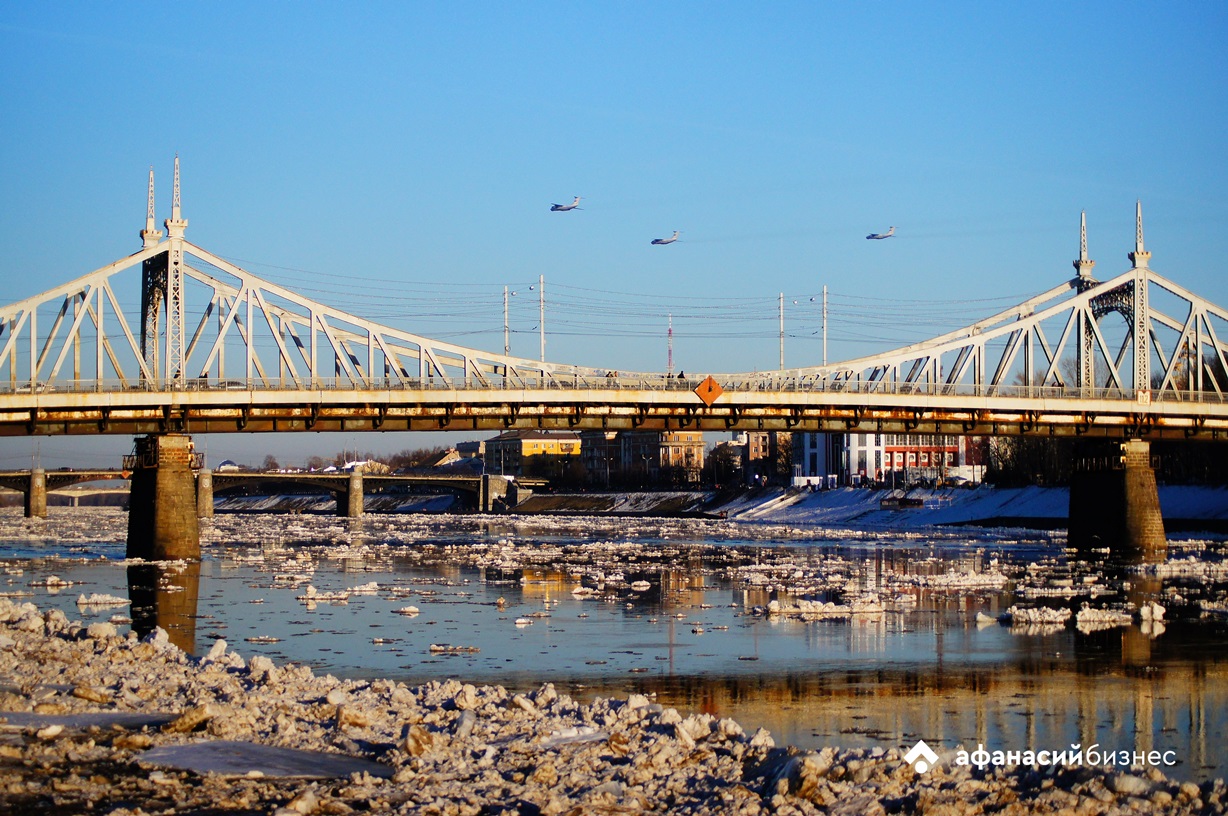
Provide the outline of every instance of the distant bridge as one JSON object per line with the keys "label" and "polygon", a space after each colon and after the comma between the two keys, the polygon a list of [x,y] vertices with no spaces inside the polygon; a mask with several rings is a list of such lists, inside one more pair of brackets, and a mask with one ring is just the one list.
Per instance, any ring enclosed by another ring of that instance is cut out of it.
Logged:
{"label": "distant bridge", "polygon": [[[511,501],[519,500],[549,484],[547,480],[521,477],[510,479],[504,477],[448,475],[367,474],[346,471],[333,473],[213,472],[201,468],[197,461],[193,470],[197,471],[197,510],[202,517],[212,515],[213,493],[241,486],[296,485],[334,494],[337,498],[339,514],[355,516],[361,515],[363,493],[390,487],[422,486],[469,494],[480,511],[489,512],[511,493]],[[40,468],[15,471],[0,471],[0,487],[23,492],[26,516],[46,516],[47,494],[73,485],[95,481],[128,480],[131,471],[142,466],[156,467],[157,463],[134,462],[134,457],[125,457],[125,470],[66,470],[47,471]]]}

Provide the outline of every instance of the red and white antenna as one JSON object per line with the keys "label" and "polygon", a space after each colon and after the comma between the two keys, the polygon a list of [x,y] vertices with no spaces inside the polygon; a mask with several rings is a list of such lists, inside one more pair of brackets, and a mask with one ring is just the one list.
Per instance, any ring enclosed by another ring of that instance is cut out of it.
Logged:
{"label": "red and white antenna", "polygon": [[672,312],[668,317],[667,344],[667,373],[672,376],[673,372],[673,342],[672,319]]}

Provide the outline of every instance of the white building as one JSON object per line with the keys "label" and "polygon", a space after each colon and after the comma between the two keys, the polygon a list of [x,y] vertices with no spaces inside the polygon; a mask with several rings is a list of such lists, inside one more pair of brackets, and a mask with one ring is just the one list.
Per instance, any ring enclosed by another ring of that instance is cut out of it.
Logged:
{"label": "white building", "polygon": [[935,481],[957,478],[979,482],[983,472],[976,445],[969,437],[931,434],[801,433],[794,436],[794,484],[815,486],[860,485],[867,482],[886,483],[903,486],[921,481]]}

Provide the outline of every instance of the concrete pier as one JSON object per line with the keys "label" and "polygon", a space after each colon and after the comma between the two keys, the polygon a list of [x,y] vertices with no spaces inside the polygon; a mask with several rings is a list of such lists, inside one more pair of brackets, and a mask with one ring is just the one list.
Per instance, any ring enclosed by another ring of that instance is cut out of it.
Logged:
{"label": "concrete pier", "polygon": [[35,468],[30,472],[29,485],[24,497],[24,515],[28,518],[36,517],[44,519],[47,515],[46,471],[41,468]]}
{"label": "concrete pier", "polygon": [[364,511],[363,488],[363,473],[358,470],[352,470],[349,475],[347,486],[343,493],[338,494],[337,501],[337,515],[349,518],[361,518]]}
{"label": "concrete pier", "polygon": [[211,518],[214,514],[214,508],[212,474],[212,470],[202,468],[198,473],[196,478],[197,514],[199,518]]}
{"label": "concrete pier", "polygon": [[197,487],[194,468],[199,463],[189,436],[181,434],[164,434],[137,438],[135,454],[125,457],[125,469],[131,471],[127,557],[151,560],[200,560],[199,528],[197,514]]}
{"label": "concrete pier", "polygon": [[1150,444],[1145,441],[1135,439],[1120,443],[1118,451],[1101,450],[1099,454],[1079,458],[1071,481],[1069,511],[1069,543],[1081,549],[1109,548],[1114,560],[1136,562],[1162,562],[1166,555],[1166,540],[1155,475],[1150,459]]}
{"label": "concrete pier", "polygon": [[500,509],[505,509],[509,482],[502,476],[487,474],[482,474],[480,483],[477,506],[477,511],[481,513],[490,513]]}

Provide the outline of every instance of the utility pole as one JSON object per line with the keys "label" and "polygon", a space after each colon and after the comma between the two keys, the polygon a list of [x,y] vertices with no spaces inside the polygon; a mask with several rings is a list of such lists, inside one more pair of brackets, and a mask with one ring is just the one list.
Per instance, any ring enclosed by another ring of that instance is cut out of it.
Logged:
{"label": "utility pole", "polygon": [[546,359],[545,312],[544,285],[544,275],[539,275],[539,317],[540,339],[540,360],[544,363]]}
{"label": "utility pole", "polygon": [[783,371],[785,366],[784,339],[784,302],[783,293],[780,293],[779,298],[779,369]]}
{"label": "utility pole", "polygon": [[510,355],[510,341],[509,318],[509,293],[507,285],[503,286],[503,323],[504,345],[504,352],[505,356]]}
{"label": "utility pole", "polygon": [[823,366],[827,365],[828,358],[827,351],[827,329],[828,307],[827,286],[824,284],[822,292],[822,356]]}

